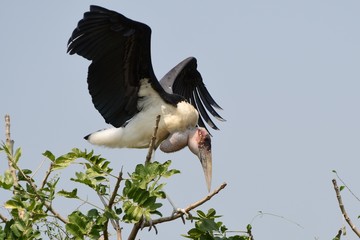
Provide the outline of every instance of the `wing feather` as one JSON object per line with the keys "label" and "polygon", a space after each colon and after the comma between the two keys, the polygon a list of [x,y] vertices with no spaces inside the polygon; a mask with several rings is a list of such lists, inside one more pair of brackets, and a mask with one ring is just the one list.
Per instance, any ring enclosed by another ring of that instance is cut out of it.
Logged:
{"label": "wing feather", "polygon": [[197,69],[197,60],[193,57],[189,57],[181,62],[167,73],[160,81],[160,83],[167,93],[172,93],[180,95],[189,101],[198,111],[200,115],[198,125],[206,128],[206,124],[212,128],[218,131],[218,128],[211,118],[209,112],[212,116],[221,121],[225,121],[216,111],[214,108],[222,109],[211,96],[203,82],[201,75]]}
{"label": "wing feather", "polygon": [[97,6],[90,6],[90,11],[86,12],[73,32],[68,42],[68,54],[77,54],[87,59],[92,61],[88,70],[88,89],[95,107],[107,122],[116,127],[122,126],[130,119],[140,111],[137,107],[138,97],[138,93],[141,79],[146,78],[150,80],[158,89],[160,86],[154,74],[151,62],[150,47],[151,29],[145,24],[131,20],[116,12]]}

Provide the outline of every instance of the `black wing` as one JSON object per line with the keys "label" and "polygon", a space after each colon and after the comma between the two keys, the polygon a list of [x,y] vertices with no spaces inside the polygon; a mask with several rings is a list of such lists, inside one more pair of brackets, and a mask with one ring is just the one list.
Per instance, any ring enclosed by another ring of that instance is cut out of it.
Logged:
{"label": "black wing", "polygon": [[145,24],[131,20],[116,12],[97,6],[90,6],[90,11],[85,13],[83,19],[79,21],[77,27],[73,32],[68,43],[68,53],[81,55],[92,62],[88,70],[88,87],[94,106],[104,118],[106,122],[111,124],[116,127],[122,126],[140,110],[137,108],[138,94],[141,79],[148,78],[151,82],[160,86],[154,74],[151,63],[150,48],[151,29]]}
{"label": "black wing", "polygon": [[206,128],[204,121],[213,129],[218,130],[218,127],[214,123],[210,117],[208,112],[217,119],[221,121],[226,121],[215,111],[214,107],[220,109],[221,108],[215,101],[211,96],[203,82],[201,75],[197,69],[197,60],[193,57],[189,57],[181,62],[166,74],[160,81],[160,83],[166,92],[178,94],[182,96],[188,100],[199,112],[201,117],[199,119],[199,126]]}

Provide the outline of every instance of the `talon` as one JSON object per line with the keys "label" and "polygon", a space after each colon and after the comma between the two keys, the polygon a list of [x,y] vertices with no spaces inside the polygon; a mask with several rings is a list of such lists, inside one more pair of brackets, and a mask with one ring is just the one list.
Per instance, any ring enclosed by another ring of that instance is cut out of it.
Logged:
{"label": "talon", "polygon": [[140,227],[140,228],[142,231],[145,226],[147,222],[149,225],[149,230],[150,232],[153,227],[154,227],[156,233],[157,231],[157,230],[155,226],[154,224],[153,226],[153,222],[151,218],[150,218],[148,222],[146,219],[142,219]]}
{"label": "talon", "polygon": [[191,219],[192,217],[191,213],[186,211],[185,209],[179,208],[175,210],[177,214],[178,213],[182,214],[183,217],[185,214],[186,218]]}

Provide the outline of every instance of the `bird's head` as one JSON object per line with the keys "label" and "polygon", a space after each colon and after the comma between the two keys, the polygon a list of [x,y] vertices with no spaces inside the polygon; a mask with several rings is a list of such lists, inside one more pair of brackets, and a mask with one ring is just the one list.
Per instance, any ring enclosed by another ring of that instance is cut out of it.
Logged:
{"label": "bird's head", "polygon": [[212,160],[211,143],[211,139],[210,135],[205,128],[200,127],[192,130],[189,135],[188,142],[188,146],[192,153],[193,153],[199,157],[204,173],[208,190],[209,192],[211,188],[212,170]]}
{"label": "bird's head", "polygon": [[183,148],[187,145],[193,154],[194,153],[199,158],[204,172],[207,186],[209,192],[211,187],[212,171],[212,162],[211,143],[211,139],[210,135],[205,128],[198,127],[200,128],[190,128],[185,131],[172,133],[167,139],[162,142],[160,146],[160,150],[168,153],[178,151]]}

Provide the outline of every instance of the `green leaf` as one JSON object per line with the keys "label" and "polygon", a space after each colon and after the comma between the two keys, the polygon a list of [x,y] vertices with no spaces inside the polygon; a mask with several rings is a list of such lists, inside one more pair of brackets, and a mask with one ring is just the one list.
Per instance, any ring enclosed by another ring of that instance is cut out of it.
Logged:
{"label": "green leaf", "polygon": [[142,206],[146,208],[150,208],[151,206],[155,204],[156,201],[156,197],[148,197],[145,201],[141,203]]}
{"label": "green leaf", "polygon": [[69,191],[62,190],[57,193],[59,196],[63,196],[67,198],[72,198],[79,199],[79,197],[77,195],[77,188],[73,189],[70,193]]}
{"label": "green leaf", "polygon": [[89,187],[94,189],[96,186],[95,182],[86,175],[85,173],[81,172],[76,172],[75,174],[77,178],[76,179],[72,178],[70,179],[73,181],[81,183],[86,185],[89,186]]}
{"label": "green leaf", "polygon": [[53,169],[56,170],[62,169],[67,167],[72,163],[78,158],[77,155],[72,152],[70,152],[66,154],[59,157],[55,159],[54,164],[54,165]]}
{"label": "green leaf", "polygon": [[139,221],[141,219],[143,215],[143,211],[141,207],[137,206],[135,206],[132,212],[132,215],[134,220]]}
{"label": "green leaf", "polygon": [[32,171],[28,169],[22,169],[22,172],[19,171],[17,175],[18,179],[18,181],[28,181],[26,180],[31,179],[33,181],[29,175],[33,172]]}
{"label": "green leaf", "polygon": [[21,148],[17,148],[15,152],[13,160],[14,160],[15,164],[17,164],[20,158],[22,153]]}
{"label": "green leaf", "polygon": [[71,234],[75,237],[78,238],[83,239],[84,234],[80,231],[80,229],[76,224],[68,223],[65,227],[67,232]]}
{"label": "green leaf", "polygon": [[206,218],[206,214],[202,211],[201,210],[197,210],[197,214],[200,218],[205,219]]}
{"label": "green leaf", "polygon": [[219,229],[217,225],[213,219],[203,219],[199,225],[199,227],[202,231],[206,232],[207,230],[207,232],[218,231]]}
{"label": "green leaf", "polygon": [[207,217],[210,218],[216,218],[216,213],[215,209],[212,208],[208,210]]}
{"label": "green leaf", "polygon": [[248,223],[247,227],[246,227],[248,232],[251,232],[252,228],[253,227],[249,224]]}
{"label": "green leaf", "polygon": [[106,210],[104,213],[104,216],[108,219],[113,219],[118,220],[119,218],[114,211],[107,209]]}
{"label": "green leaf", "polygon": [[48,151],[45,151],[42,155],[48,158],[50,161],[55,162],[56,158],[53,153],[47,150]]}
{"label": "green leaf", "polygon": [[344,188],[345,190],[345,186],[340,186],[339,189],[341,192]]}
{"label": "green leaf", "polygon": [[154,203],[156,204],[152,204],[149,208],[153,213],[154,211],[162,206],[162,203]]}
{"label": "green leaf", "polygon": [[23,223],[18,221],[15,222],[15,223],[10,226],[10,227],[12,231],[15,235],[16,237],[20,238],[23,234],[25,227]]}
{"label": "green leaf", "polygon": [[84,215],[81,212],[77,211],[76,211],[71,214],[70,214],[68,218],[70,223],[75,224],[82,233],[85,234],[87,232],[86,228],[87,224],[86,223],[88,222]]}
{"label": "green leaf", "polygon": [[15,209],[24,208],[24,206],[22,202],[20,201],[13,200],[9,200],[5,203],[4,207],[8,209]]}
{"label": "green leaf", "polygon": [[162,177],[168,178],[172,176],[173,175],[181,173],[180,172],[180,171],[176,169],[171,169],[173,170],[170,170],[162,174]]}
{"label": "green leaf", "polygon": [[190,236],[185,236],[185,237],[194,239],[198,239],[204,232],[199,229],[195,228],[194,228],[190,230],[189,229],[188,234]]}
{"label": "green leaf", "polygon": [[87,216],[91,218],[96,218],[100,216],[98,215],[100,215],[98,210],[96,209],[92,209],[88,211]]}
{"label": "green leaf", "polygon": [[118,215],[122,214],[123,211],[122,208],[116,208],[115,206],[115,213]]}
{"label": "green leaf", "polygon": [[3,188],[9,190],[12,186],[13,188],[14,183],[14,179],[13,178],[10,170],[8,168],[5,172],[5,177],[3,181]]}

